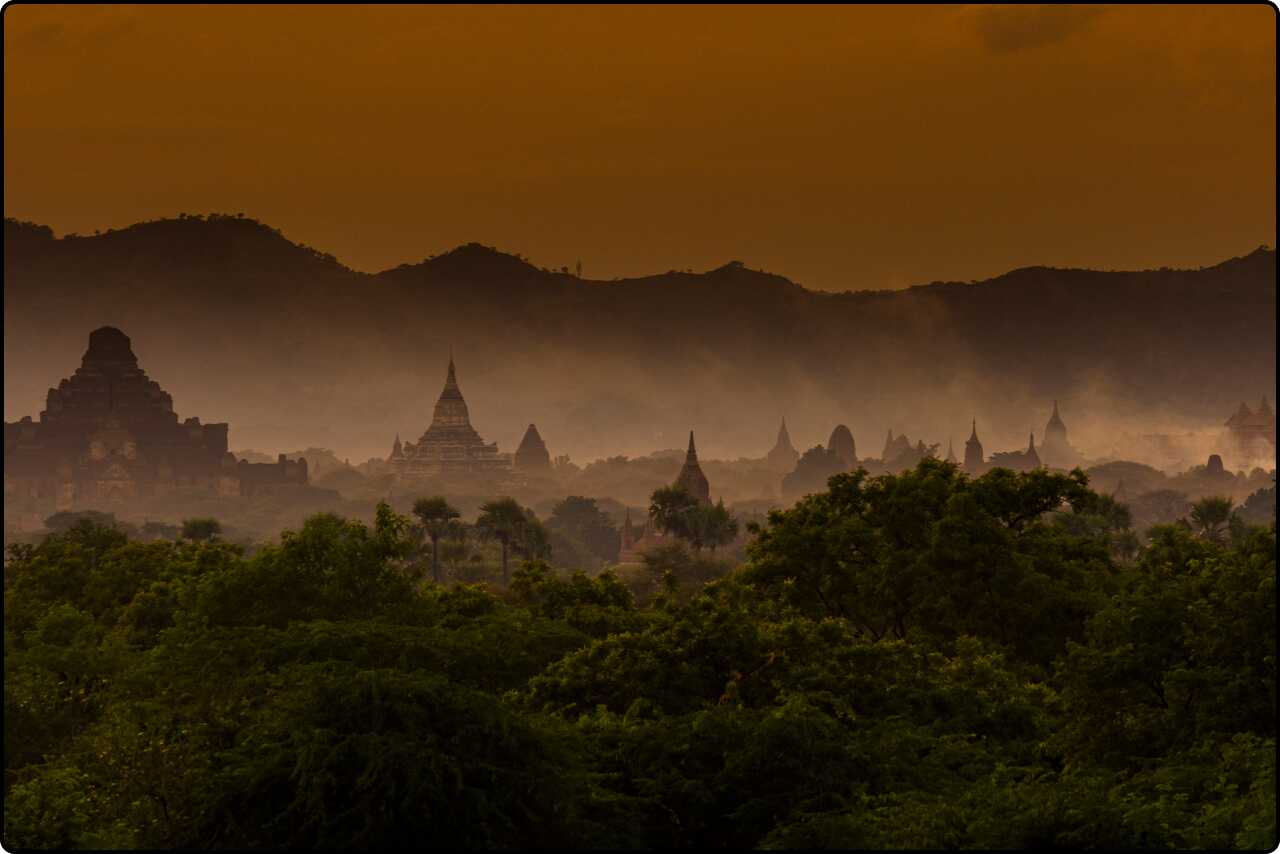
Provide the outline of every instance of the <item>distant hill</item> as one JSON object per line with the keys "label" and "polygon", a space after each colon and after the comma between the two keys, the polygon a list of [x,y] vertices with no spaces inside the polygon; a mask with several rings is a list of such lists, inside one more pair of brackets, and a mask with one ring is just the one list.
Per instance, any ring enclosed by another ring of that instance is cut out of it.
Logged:
{"label": "distant hill", "polygon": [[528,423],[536,422],[553,455],[569,452],[579,459],[681,446],[684,432],[695,427],[704,456],[764,455],[784,414],[799,447],[817,445],[839,421],[852,427],[862,455],[877,454],[887,428],[944,442],[950,434],[961,444],[975,416],[989,452],[1025,443],[1028,430],[1042,428],[1052,398],[1060,399],[1069,427],[1098,431],[1097,419],[1137,416],[1210,424],[1224,419],[1237,404],[1275,390],[1276,258],[1266,248],[1199,270],[1116,272],[1031,267],[977,283],[939,282],[899,291],[814,292],[781,277],[731,263],[704,273],[676,273],[598,282],[537,268],[518,257],[476,244],[373,275],[352,271],[321,251],[292,243],[276,230],[243,216],[162,219],[96,235],[56,237],[43,226],[5,220],[5,417],[38,414],[46,389],[76,368],[90,329],[109,323],[127,331],[144,368],[173,395],[180,415],[231,422],[233,445],[284,449],[315,444],[356,459],[385,454],[395,434],[414,440],[428,422],[451,347],[476,427],[511,451]]}

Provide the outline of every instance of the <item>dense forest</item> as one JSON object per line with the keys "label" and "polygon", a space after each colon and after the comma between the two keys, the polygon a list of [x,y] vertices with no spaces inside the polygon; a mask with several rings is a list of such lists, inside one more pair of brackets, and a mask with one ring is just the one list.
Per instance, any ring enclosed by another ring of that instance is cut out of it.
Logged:
{"label": "dense forest", "polygon": [[708,579],[704,559],[646,562],[650,585],[642,595],[615,573],[564,573],[537,559],[514,561],[509,585],[435,584],[415,521],[382,505],[372,526],[326,514],[253,549],[218,541],[216,527],[195,525],[178,540],[141,541],[87,518],[35,544],[11,545],[5,564],[5,847],[12,848],[509,847],[1067,847],[1272,849],[1275,845],[1275,519],[1256,527],[1211,499],[1196,503],[1184,520],[1133,536],[1127,507],[1091,490],[1083,474],[996,470],[975,480],[932,458],[898,475],[845,474],[758,525],[741,565]]}
{"label": "dense forest", "polygon": [[1058,398],[1077,439],[1112,440],[1116,418],[1142,434],[1222,423],[1242,400],[1275,394],[1276,252],[1265,249],[1198,270],[1099,271],[1029,267],[982,282],[933,283],[898,291],[878,291],[852,280],[843,294],[810,290],[783,277],[730,262],[708,272],[672,271],[646,277],[603,281],[536,266],[524,258],[475,243],[377,274],[360,273],[247,217],[186,215],[92,235],[55,237],[47,228],[5,220],[5,409],[8,419],[37,414],[47,389],[76,368],[88,331],[108,323],[130,334],[143,368],[174,396],[179,413],[232,424],[232,447],[281,449],[320,444],[358,462],[388,453],[396,432],[410,440],[426,426],[452,347],[475,425],[485,439],[513,449],[529,422],[535,422],[554,456],[567,452],[577,461],[679,447],[691,427],[711,457],[762,456],[772,444],[783,414],[803,449],[827,438],[835,424],[847,423],[861,448],[878,448],[887,428],[939,442],[962,440],[975,416],[989,451],[1021,449]]}

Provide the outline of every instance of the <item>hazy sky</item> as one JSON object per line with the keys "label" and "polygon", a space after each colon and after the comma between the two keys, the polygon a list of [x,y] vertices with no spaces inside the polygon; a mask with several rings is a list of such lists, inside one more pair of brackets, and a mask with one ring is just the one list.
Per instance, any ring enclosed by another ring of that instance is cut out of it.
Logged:
{"label": "hazy sky", "polygon": [[1276,240],[1276,16],[1270,5],[1228,7],[524,7],[7,7],[4,12],[5,214],[83,233],[184,212],[245,212],[362,270],[384,269],[475,240],[557,267],[582,260],[588,278],[715,267],[734,258],[816,288],[898,287],[938,279],[982,278],[1028,264],[1125,268],[1206,265]]}

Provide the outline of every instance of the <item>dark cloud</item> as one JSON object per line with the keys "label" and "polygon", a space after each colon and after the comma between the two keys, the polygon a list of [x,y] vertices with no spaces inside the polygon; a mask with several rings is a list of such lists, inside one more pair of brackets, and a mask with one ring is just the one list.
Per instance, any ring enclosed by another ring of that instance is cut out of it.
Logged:
{"label": "dark cloud", "polygon": [[974,11],[975,27],[985,46],[992,52],[1005,53],[1035,48],[1063,41],[1083,29],[1104,10],[1100,7],[1088,6],[1013,5],[984,7]]}

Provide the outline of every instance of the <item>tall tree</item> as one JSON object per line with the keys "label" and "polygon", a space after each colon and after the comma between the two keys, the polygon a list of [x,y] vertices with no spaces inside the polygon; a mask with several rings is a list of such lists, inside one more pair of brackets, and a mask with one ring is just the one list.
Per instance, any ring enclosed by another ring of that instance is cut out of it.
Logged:
{"label": "tall tree", "polygon": [[1226,497],[1209,496],[1200,499],[1193,504],[1190,515],[1193,527],[1201,537],[1215,543],[1222,543],[1226,527],[1231,518],[1233,506],[1232,500]]}
{"label": "tall tree", "polygon": [[439,542],[442,537],[447,535],[455,521],[461,514],[441,496],[417,499],[413,507],[413,514],[421,521],[421,527],[432,543],[432,576],[435,583],[440,583],[439,559]]}
{"label": "tall tree", "polygon": [[511,545],[521,537],[527,525],[527,519],[524,509],[514,499],[507,497],[488,502],[481,506],[481,513],[476,523],[476,528],[484,537],[497,540],[501,546],[501,564],[504,585],[509,582],[508,558]]}
{"label": "tall tree", "polygon": [[579,496],[569,496],[554,506],[547,522],[547,527],[580,541],[594,555],[602,561],[613,561],[617,559],[620,543],[619,531],[610,516],[598,507],[596,499]]}
{"label": "tall tree", "polygon": [[697,499],[681,486],[671,486],[657,489],[652,493],[648,516],[658,528],[664,532],[686,539],[691,539],[692,523],[691,517],[698,504]]}
{"label": "tall tree", "polygon": [[727,509],[722,500],[715,505],[697,505],[688,512],[690,543],[696,552],[705,547],[710,548],[713,553],[717,547],[730,543],[737,535],[739,528],[738,522]]}

